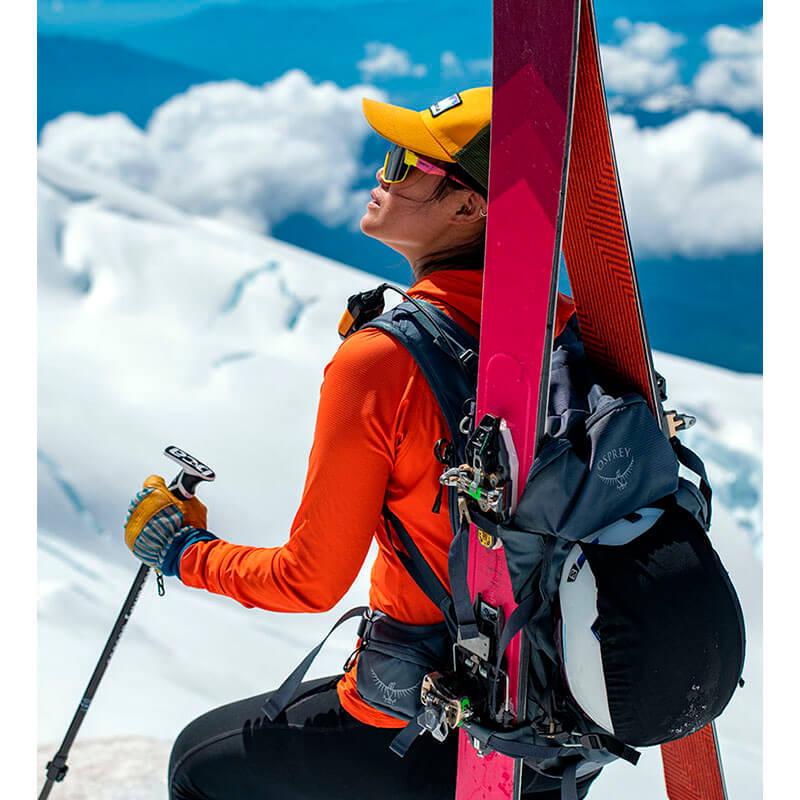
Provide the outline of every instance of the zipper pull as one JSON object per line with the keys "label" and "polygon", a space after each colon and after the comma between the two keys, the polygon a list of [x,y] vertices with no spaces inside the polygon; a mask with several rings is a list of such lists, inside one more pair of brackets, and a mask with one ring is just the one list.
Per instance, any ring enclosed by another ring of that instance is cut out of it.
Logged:
{"label": "zipper pull", "polygon": [[161,597],[165,596],[165,586],[164,582],[163,575],[159,569],[155,569],[157,584],[158,596]]}

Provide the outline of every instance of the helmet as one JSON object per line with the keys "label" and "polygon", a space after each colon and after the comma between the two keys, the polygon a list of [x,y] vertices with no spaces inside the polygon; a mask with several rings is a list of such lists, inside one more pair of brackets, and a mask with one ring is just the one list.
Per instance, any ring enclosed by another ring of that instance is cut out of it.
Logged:
{"label": "helmet", "polygon": [[744,662],[744,639],[741,609],[730,581],[701,525],[687,510],[676,504],[663,508],[643,508],[575,544],[564,563],[559,588],[561,667],[569,693],[580,711],[595,725],[634,746],[646,746],[680,738],[706,725],[723,711],[735,690]]}

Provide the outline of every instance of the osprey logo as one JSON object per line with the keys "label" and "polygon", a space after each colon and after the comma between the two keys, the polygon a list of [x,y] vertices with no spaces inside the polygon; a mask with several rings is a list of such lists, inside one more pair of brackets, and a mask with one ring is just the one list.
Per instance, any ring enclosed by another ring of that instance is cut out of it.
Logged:
{"label": "osprey logo", "polygon": [[598,476],[605,484],[615,485],[618,491],[623,492],[628,487],[635,461],[631,448],[621,447],[609,450],[598,459],[596,466]]}
{"label": "osprey logo", "polygon": [[376,673],[370,666],[370,670],[373,681],[380,690],[383,701],[388,705],[395,706],[400,699],[406,698],[414,694],[421,686],[421,681],[414,685],[403,689],[397,689],[394,681],[388,684],[384,683]]}

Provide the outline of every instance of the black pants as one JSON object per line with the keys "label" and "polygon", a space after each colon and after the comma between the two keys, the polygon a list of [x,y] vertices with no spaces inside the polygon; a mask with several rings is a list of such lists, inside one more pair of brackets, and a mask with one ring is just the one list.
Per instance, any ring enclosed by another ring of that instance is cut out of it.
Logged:
{"label": "black pants", "polygon": [[[223,706],[196,719],[183,730],[173,746],[169,768],[169,800],[372,800],[453,800],[457,755],[455,735],[440,744],[427,734],[419,738],[402,760],[388,750],[389,745],[398,730],[377,728],[360,723],[341,708],[336,690],[337,677],[306,682],[297,698],[275,722],[269,722],[260,709],[268,695],[260,695]],[[525,797],[534,800],[559,800],[559,790],[536,773],[525,771]],[[594,776],[579,785],[579,797],[583,799]]]}

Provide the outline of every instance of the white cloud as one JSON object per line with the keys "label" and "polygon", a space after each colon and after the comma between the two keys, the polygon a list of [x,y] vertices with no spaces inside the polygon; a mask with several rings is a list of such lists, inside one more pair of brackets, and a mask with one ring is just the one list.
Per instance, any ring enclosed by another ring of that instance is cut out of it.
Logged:
{"label": "white cloud", "polygon": [[739,112],[758,110],[762,105],[762,22],[740,29],[722,24],[706,32],[705,39],[711,58],[700,66],[689,86],[680,81],[678,61],[672,52],[685,43],[685,38],[655,23],[632,22],[623,18],[615,21],[614,26],[623,41],[618,45],[601,44],[606,89],[622,98],[612,105],[622,105],[631,100],[646,110],[657,112],[694,107],[709,107],[726,108]]}
{"label": "white cloud", "polygon": [[414,64],[408,52],[389,43],[375,42],[370,42],[365,45],[366,54],[365,58],[358,62],[357,66],[365,80],[373,80],[377,78],[408,77],[418,78],[427,75],[427,66],[420,64]]}
{"label": "white cloud", "polygon": [[362,192],[353,191],[352,184],[359,174],[362,144],[369,131],[360,107],[363,95],[384,98],[383,93],[367,85],[342,89],[330,81],[315,85],[303,71],[295,70],[259,88],[235,81],[204,84],[172,98],[156,110],[144,131],[118,113],[95,117],[69,113],[47,124],[42,132],[40,152],[115,178],[153,194],[189,212],[224,219],[264,232],[293,213],[304,212],[331,226],[351,221],[363,203]]}
{"label": "white cloud", "polygon": [[159,170],[158,155],[151,146],[145,133],[121,113],[111,113],[96,117],[91,117],[82,113],[66,113],[44,127],[41,138],[41,147],[44,152],[61,160],[85,166],[92,171],[121,180],[135,188],[146,189],[153,185]]}
{"label": "white cloud", "polygon": [[440,69],[442,76],[447,78],[460,77],[464,75],[464,68],[460,59],[455,52],[449,50],[442,53],[440,59]]}
{"label": "white cloud", "polygon": [[640,99],[639,104],[644,110],[656,113],[664,112],[669,110],[688,107],[691,103],[692,96],[691,91],[688,87],[682,84],[677,83],[660,90]]}
{"label": "white cloud", "polygon": [[758,110],[762,107],[763,99],[762,72],[762,21],[751,26],[739,29],[724,25],[715,26],[706,35],[706,43],[713,58],[701,66],[693,81],[693,91],[697,102],[706,105],[726,107],[739,112]]}
{"label": "white cloud", "polygon": [[491,57],[487,58],[471,59],[464,61],[452,50],[447,50],[442,53],[440,57],[440,71],[443,78],[456,78],[463,77],[468,74],[485,76],[486,74],[491,75],[493,65]]}
{"label": "white cloud", "polygon": [[685,36],[670,31],[658,23],[640,22],[633,22],[626,18],[618,18],[614,23],[615,30],[624,38],[622,48],[628,53],[655,61],[663,60],[670,56],[673,50],[685,43]]}
{"label": "white cloud", "polygon": [[761,56],[762,50],[763,21],[744,28],[735,28],[725,25],[719,25],[711,29],[705,37],[710,51],[716,56]]}
{"label": "white cloud", "polygon": [[475,73],[487,73],[491,74],[493,67],[492,58],[477,59],[472,59],[467,62],[467,67],[470,72]]}
{"label": "white cloud", "polygon": [[633,22],[622,17],[614,22],[615,31],[623,38],[619,45],[602,44],[601,49],[606,87],[613,92],[635,96],[644,96],[666,88],[678,81],[678,63],[671,54],[686,41],[682,35],[670,31],[657,23]]}
{"label": "white cloud", "polygon": [[761,247],[762,223],[762,139],[741,122],[724,113],[696,110],[660,128],[641,128],[631,115],[613,115],[612,122],[626,204],[631,224],[633,242],[637,253],[652,255],[714,256],[732,252],[753,252]]}

